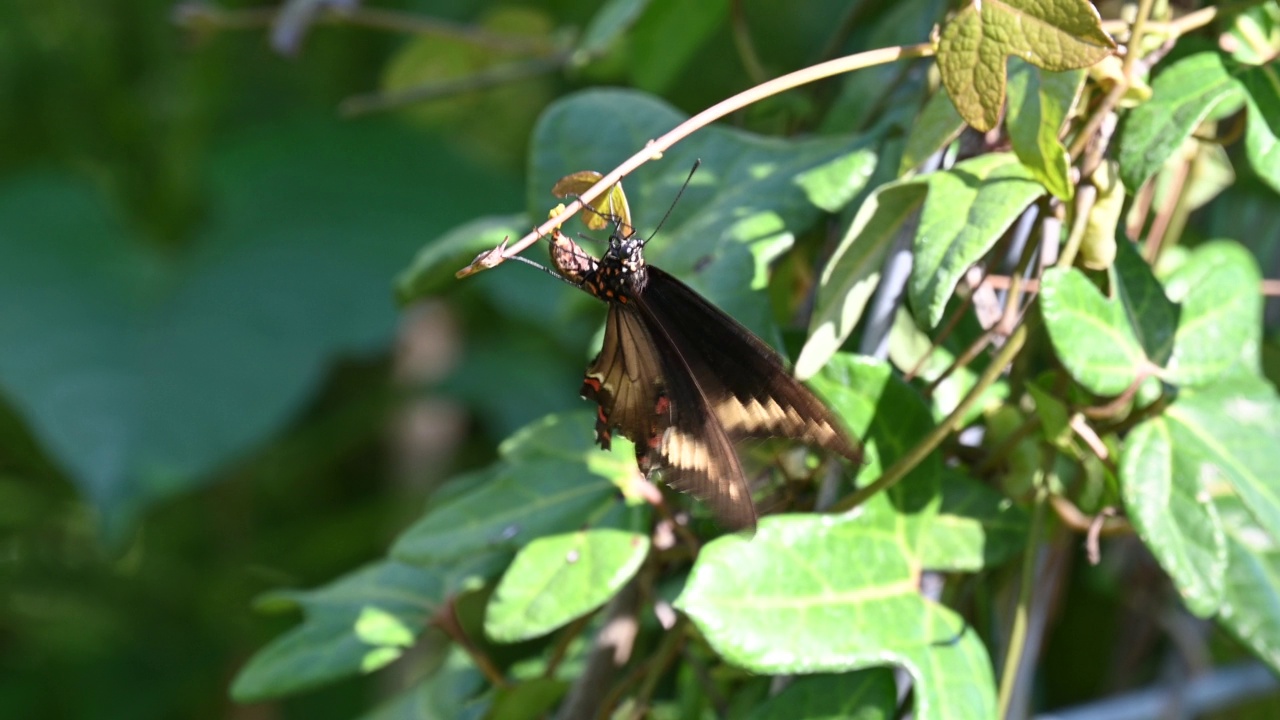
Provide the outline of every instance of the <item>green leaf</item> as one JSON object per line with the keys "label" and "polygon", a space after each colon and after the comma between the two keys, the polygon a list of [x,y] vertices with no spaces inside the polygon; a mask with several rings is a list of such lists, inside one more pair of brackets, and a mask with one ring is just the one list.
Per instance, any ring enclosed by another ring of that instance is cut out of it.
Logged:
{"label": "green leaf", "polygon": [[943,27],[938,47],[938,66],[943,82],[962,117],[973,127],[984,132],[996,127],[1004,102],[1006,57],[1016,56],[1038,67],[1052,71],[1061,71],[1089,67],[1114,51],[1115,44],[1102,29],[1097,11],[1085,0],[1003,0],[999,2],[970,2]]}
{"label": "green leaf", "polygon": [[745,720],[889,720],[895,716],[897,703],[895,682],[892,673],[882,670],[867,670],[854,673],[833,675],[824,674],[797,677],[780,692],[764,701],[746,716]]}
{"label": "green leaf", "polygon": [[395,283],[396,300],[403,305],[426,296],[438,294],[455,282],[454,273],[471,261],[473,257],[497,246],[505,240],[513,240],[524,234],[531,225],[525,215],[518,214],[506,216],[484,217],[457,227],[421,248],[408,267],[397,276]]}
{"label": "green leaf", "polygon": [[1198,386],[1212,383],[1236,369],[1257,374],[1260,364],[1263,302],[1259,290],[1261,277],[1255,260],[1248,250],[1231,241],[1214,241],[1195,248],[1187,262],[1168,278],[1165,289],[1170,298],[1181,303],[1181,313],[1165,378],[1169,382],[1185,386]]}
{"label": "green leaf", "polygon": [[412,688],[362,716],[362,720],[480,720],[488,708],[487,700],[473,698],[484,686],[484,677],[474,666],[464,650],[455,646],[450,651],[444,665],[441,669]]}
{"label": "green leaf", "polygon": [[884,258],[903,224],[924,199],[927,186],[910,180],[879,186],[863,203],[849,228],[828,261],[820,278],[815,308],[811,316],[809,336],[796,361],[795,375],[804,380],[816,374],[839,349],[855,328],[878,282]]}
{"label": "green leaf", "polygon": [[915,257],[908,294],[920,321],[926,327],[936,327],[959,280],[967,269],[984,256],[1031,202],[1043,194],[1044,188],[1034,180],[1028,169],[1010,153],[990,153],[959,163],[948,170],[932,173],[920,179],[929,187],[914,245]]}
{"label": "green leaf", "polygon": [[[936,426],[930,409],[917,390],[904,382],[887,363],[860,356],[842,354],[836,356],[820,375],[812,379],[811,385],[856,437],[863,439],[864,465],[857,469],[863,477],[875,477],[905,455]],[[932,452],[917,464],[901,481],[885,494],[866,504],[862,510],[870,516],[890,516],[885,522],[893,525],[902,536],[900,544],[904,552],[918,559],[921,531],[931,523],[940,502],[939,482],[942,474],[942,461],[938,452]],[[881,412],[881,408],[894,408],[892,413]]]}
{"label": "green leaf", "polygon": [[[609,476],[596,473],[579,463],[556,460],[536,460],[513,465],[500,464],[493,468],[491,478],[475,489],[432,509],[399,538],[392,550],[393,558],[420,565],[451,562],[474,553],[516,549],[533,538],[579,526],[588,518],[615,501],[616,487]],[[591,429],[584,424],[584,433]]]}
{"label": "green leaf", "polygon": [[996,566],[1021,552],[1025,546],[1029,520],[1026,512],[995,490],[954,470],[947,470],[941,483],[942,497],[937,516],[924,526],[919,553],[923,567],[938,571],[974,572]]}
{"label": "green leaf", "polygon": [[610,529],[594,529],[538,538],[521,550],[499,583],[488,605],[485,620],[485,633],[496,642],[510,643],[539,637],[599,608],[633,577],[648,554],[649,538],[643,534]]}
{"label": "green leaf", "polygon": [[1241,71],[1217,52],[1203,52],[1180,59],[1155,78],[1152,84],[1153,99],[1130,112],[1118,139],[1121,177],[1126,187],[1136,192],[1146,180],[1162,166],[1211,112],[1242,101],[1243,93],[1235,75]]}
{"label": "green leaf", "polygon": [[947,93],[940,89],[930,95],[916,122],[910,126],[906,144],[899,166],[899,173],[904,174],[919,167],[928,157],[941,150],[957,138],[965,126],[965,121],[959,114]]}
{"label": "green leaf", "polygon": [[517,432],[500,446],[501,459],[479,473],[466,489],[431,506],[425,516],[407,530],[394,545],[392,555],[415,564],[451,563],[481,553],[510,552],[539,536],[576,529],[592,519],[600,519],[616,502],[617,486],[626,484],[635,474],[634,462],[625,445],[611,453],[592,446],[594,415],[587,411],[545,417]]}
{"label": "green leaf", "polygon": [[345,124],[317,122],[271,126],[218,148],[207,184],[208,223],[179,245],[150,244],[131,234],[118,215],[85,185],[61,176],[14,175],[0,191],[0,345],[0,387],[43,446],[96,507],[107,537],[119,537],[134,516],[156,501],[195,487],[293,421],[326,375],[332,357],[387,348],[395,326],[394,306],[387,299],[387,281],[421,241],[513,194],[508,183],[460,161],[450,150],[415,133],[379,123]]}
{"label": "green leaf", "polygon": [[1205,617],[1215,614],[1221,601],[1227,561],[1226,541],[1220,518],[1197,469],[1204,458],[1176,444],[1173,430],[1165,418],[1155,418],[1138,425],[1126,439],[1121,460],[1120,479],[1127,514],[1141,538],[1173,580],[1189,609],[1198,616]]}
{"label": "green leaf", "polygon": [[1176,332],[1180,331],[1180,321],[1185,322],[1184,310],[1169,298],[1148,264],[1141,256],[1133,243],[1126,241],[1117,244],[1112,285],[1126,315],[1128,323],[1144,353],[1151,362],[1162,366],[1167,365],[1174,350]]}
{"label": "green leaf", "polygon": [[994,686],[989,659],[980,641],[952,611],[924,600],[917,591],[918,570],[903,552],[901,533],[888,515],[860,513],[848,516],[777,516],[764,518],[754,539],[724,535],[704,547],[675,605],[693,619],[710,645],[730,663],[759,673],[836,672],[894,664],[905,666],[915,679],[917,717],[928,719],[944,717],[989,718],[995,714]]}
{"label": "green leaf", "polygon": [[1056,73],[1043,71],[1015,57],[1010,60],[1008,113],[1006,121],[1013,149],[1021,162],[1031,170],[1033,176],[1055,196],[1065,201],[1073,198],[1074,186],[1069,175],[1070,159],[1066,149],[1059,140],[1059,134],[1078,95],[1086,74],[1082,69]]}
{"label": "green leaf", "polygon": [[262,604],[277,611],[298,606],[307,615],[303,624],[279,637],[257,653],[237,675],[230,692],[238,702],[254,702],[301,691],[332,680],[373,669],[366,665],[370,653],[382,653],[389,646],[398,649],[412,643],[412,628],[422,628],[451,590],[451,583],[445,574],[387,560],[364,568],[317,590],[272,593]]}
{"label": "green leaf", "polygon": [[[683,197],[647,249],[647,260],[682,279],[767,340],[777,336],[764,288],[770,263],[793,245],[794,238],[827,211],[851,200],[865,185],[876,162],[875,138],[836,136],[784,141],[713,126],[680,143],[657,163],[649,163],[623,181],[639,232],[651,233],[667,211],[697,158],[703,161]],[[532,146],[529,207],[534,218],[546,212],[549,188],[563,175],[584,170],[605,171],[688,118],[651,96],[624,90],[592,90],[574,94],[551,105],[536,125]]]}
{"label": "green leaf", "polygon": [[1195,391],[1184,391],[1165,412],[1172,442],[1188,473],[1193,473],[1203,486],[1212,489],[1217,483],[1226,483],[1239,495],[1260,526],[1273,537],[1280,537],[1280,486],[1275,481],[1275,468],[1280,467],[1280,399],[1271,385],[1260,378],[1241,374]]}
{"label": "green leaf", "polygon": [[364,607],[356,621],[355,626],[356,635],[363,641],[371,645],[377,645],[407,647],[412,644],[415,636],[414,632],[398,618],[385,610],[375,607]]}
{"label": "green leaf", "polygon": [[1093,393],[1105,396],[1119,394],[1131,385],[1149,364],[1127,317],[1122,302],[1106,299],[1082,273],[1074,269],[1050,268],[1042,276],[1040,299],[1045,325],[1058,357],[1077,382]]}
{"label": "green leaf", "polygon": [[1237,497],[1219,494],[1215,501],[1227,533],[1229,560],[1219,617],[1219,623],[1275,671],[1280,671],[1280,543],[1254,520]]}
{"label": "green leaf", "polygon": [[1246,155],[1253,169],[1274,191],[1280,192],[1280,123],[1280,74],[1273,65],[1249,69],[1242,77],[1246,93],[1247,116]]}

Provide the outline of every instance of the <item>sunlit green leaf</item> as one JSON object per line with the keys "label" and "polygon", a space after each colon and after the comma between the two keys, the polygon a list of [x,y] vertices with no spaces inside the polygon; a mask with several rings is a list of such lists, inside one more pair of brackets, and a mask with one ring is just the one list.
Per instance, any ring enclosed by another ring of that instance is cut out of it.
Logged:
{"label": "sunlit green leaf", "polygon": [[942,499],[937,516],[924,526],[919,553],[924,567],[941,571],[978,571],[1000,564],[1024,550],[1028,525],[1028,514],[994,489],[956,472],[947,472],[941,484]]}
{"label": "sunlit green leaf", "polygon": [[650,539],[642,534],[610,529],[595,529],[538,538],[520,551],[498,585],[488,607],[485,619],[485,629],[488,636],[497,642],[515,642],[541,636],[603,605],[633,576],[648,553]]}
{"label": "sunlit green leaf", "polygon": [[1237,498],[1229,495],[1219,495],[1215,500],[1226,530],[1229,558],[1219,622],[1275,671],[1280,671],[1280,552],[1280,543],[1260,526]]}
{"label": "sunlit green leaf", "polygon": [[1153,418],[1136,427],[1126,438],[1120,472],[1126,512],[1141,538],[1171,577],[1190,611],[1204,618],[1216,612],[1221,601],[1227,561],[1226,540],[1220,519],[1198,468],[1206,458],[1185,447],[1175,447],[1177,441],[1169,424],[1164,418]]}
{"label": "sunlit green leaf", "polygon": [[1131,385],[1147,365],[1147,360],[1122,305],[1118,300],[1108,299],[1080,272],[1074,269],[1050,268],[1042,276],[1040,300],[1046,327],[1058,357],[1077,382],[1092,392],[1101,395],[1117,395]]}
{"label": "sunlit green leaf", "polygon": [[326,587],[315,590],[272,593],[263,603],[277,610],[299,606],[307,616],[302,625],[277,638],[256,654],[237,676],[231,690],[233,696],[243,702],[256,701],[296,692],[342,677],[366,671],[364,663],[370,651],[389,644],[402,647],[413,640],[398,630],[390,635],[380,631],[377,638],[371,638],[369,632],[370,617],[382,617],[381,627],[422,628],[450,590],[450,582],[445,574],[389,561],[373,565],[344,577]]}
{"label": "sunlit green leaf", "polygon": [[1060,199],[1069,200],[1074,196],[1074,187],[1069,176],[1070,162],[1066,149],[1059,140],[1059,134],[1075,101],[1086,74],[1082,69],[1058,73],[1046,72],[1017,58],[1010,58],[1009,105],[1006,121],[1013,149],[1018,158],[1051,193]]}
{"label": "sunlit green leaf", "polygon": [[1186,472],[1193,473],[1204,487],[1210,488],[1219,483],[1227,483],[1239,495],[1259,526],[1273,537],[1280,537],[1280,484],[1275,483],[1275,468],[1280,467],[1280,401],[1274,388],[1266,381],[1253,376],[1238,374],[1230,378],[1194,391],[1184,391],[1166,411],[1170,435],[1176,451],[1185,455]]}
{"label": "sunlit green leaf", "polygon": [[928,190],[914,244],[915,260],[908,289],[911,302],[921,324],[931,328],[937,325],[963,273],[986,254],[1032,201],[1044,193],[1044,189],[1011,153],[990,153],[959,163],[949,169],[922,176],[919,181],[927,183]]}
{"label": "sunlit green leaf", "polygon": [[1120,171],[1125,186],[1135,191],[1171,157],[1173,153],[1204,119],[1221,106],[1230,106],[1242,102],[1243,94],[1236,76],[1241,70],[1230,65],[1228,60],[1216,52],[1204,52],[1181,59],[1160,73],[1152,83],[1153,95],[1150,101],[1138,107],[1130,113],[1118,138]]}
{"label": "sunlit green leaf", "polygon": [[995,711],[993,679],[989,660],[979,638],[953,612],[924,600],[917,591],[917,570],[903,551],[889,515],[854,514],[850,516],[778,516],[764,518],[754,539],[726,535],[705,546],[676,605],[694,621],[712,647],[729,662],[758,673],[839,672],[894,663],[905,666],[914,676],[916,717],[990,718]]}
{"label": "sunlit green leaf", "polygon": [[1262,327],[1262,299],[1258,291],[1261,279],[1256,261],[1246,249],[1231,241],[1215,241],[1195,249],[1188,262],[1170,276],[1166,284],[1169,297],[1182,304],[1171,358],[1164,376],[1168,382],[1190,386],[1214,382],[1235,367],[1252,373],[1258,370]]}
{"label": "sunlit green leaf", "polygon": [[1246,150],[1248,159],[1255,172],[1276,191],[1280,192],[1280,106],[1280,73],[1273,64],[1248,70],[1242,77],[1247,94],[1247,119]]}

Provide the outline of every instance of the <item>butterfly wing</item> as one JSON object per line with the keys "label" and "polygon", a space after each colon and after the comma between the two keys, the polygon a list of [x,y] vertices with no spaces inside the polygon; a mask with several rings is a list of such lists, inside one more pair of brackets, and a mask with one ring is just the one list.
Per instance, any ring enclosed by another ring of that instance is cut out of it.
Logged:
{"label": "butterfly wing", "polygon": [[756,512],[733,444],[711,409],[692,372],[675,343],[652,313],[640,302],[629,304],[610,303],[601,352],[588,368],[583,385],[583,396],[598,403],[597,443],[609,449],[611,432],[614,427],[635,444],[638,464],[644,472],[661,468],[663,482],[706,503],[723,525],[731,529],[755,528]]}
{"label": "butterfly wing", "polygon": [[666,331],[674,345],[682,349],[685,360],[720,425],[732,436],[777,436],[793,438],[837,453],[855,462],[860,462],[861,454],[829,409],[790,374],[779,355],[749,330],[680,281],[656,267],[648,266],[648,280],[643,297],[646,308]]}
{"label": "butterfly wing", "polygon": [[647,304],[648,293],[635,303],[662,362],[666,392],[669,402],[665,404],[665,426],[650,440],[649,457],[652,464],[661,464],[664,482],[677,490],[691,494],[709,506],[721,524],[733,530],[756,528],[757,513],[733,443],[714,411],[681,347],[665,325],[665,318],[654,313]]}
{"label": "butterfly wing", "polygon": [[612,427],[616,427],[639,448],[647,447],[650,438],[656,433],[657,411],[660,399],[663,395],[663,366],[649,331],[632,306],[610,303],[601,351],[586,371],[582,388],[583,397],[598,403],[596,430],[598,445],[609,450]]}

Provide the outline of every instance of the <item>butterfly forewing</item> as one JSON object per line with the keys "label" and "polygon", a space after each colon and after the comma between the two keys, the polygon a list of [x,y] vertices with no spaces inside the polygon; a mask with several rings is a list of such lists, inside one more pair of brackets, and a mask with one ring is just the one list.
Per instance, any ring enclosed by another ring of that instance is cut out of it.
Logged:
{"label": "butterfly forewing", "polygon": [[805,387],[793,378],[776,352],[744,326],[711,304],[682,282],[657,268],[650,266],[644,301],[679,346],[708,398],[720,423],[734,437],[788,437],[822,447],[856,462],[860,461],[860,455],[831,412]]}

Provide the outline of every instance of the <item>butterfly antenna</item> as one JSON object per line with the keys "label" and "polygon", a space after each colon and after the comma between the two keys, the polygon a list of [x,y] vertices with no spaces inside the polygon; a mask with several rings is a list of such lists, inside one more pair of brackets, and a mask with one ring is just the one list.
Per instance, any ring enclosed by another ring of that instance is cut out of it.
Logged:
{"label": "butterfly antenna", "polygon": [[689,173],[663,217],[648,238],[645,239],[641,246],[646,245],[658,232],[668,219],[675,206],[679,201],[690,182],[694,174],[700,165],[700,159],[696,159]]}

